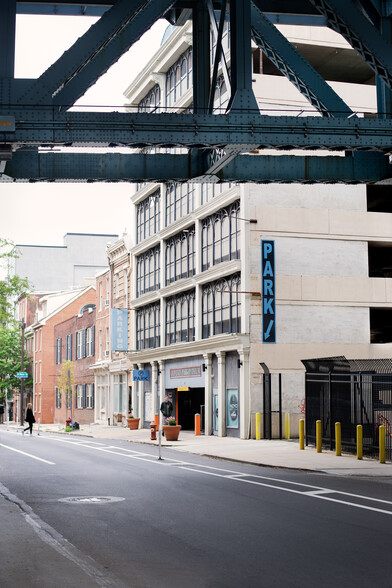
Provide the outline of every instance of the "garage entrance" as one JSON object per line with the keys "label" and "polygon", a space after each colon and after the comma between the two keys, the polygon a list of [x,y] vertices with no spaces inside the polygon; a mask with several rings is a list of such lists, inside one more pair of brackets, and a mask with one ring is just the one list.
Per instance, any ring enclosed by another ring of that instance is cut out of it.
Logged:
{"label": "garage entrance", "polygon": [[176,396],[176,410],[177,422],[181,425],[183,430],[194,430],[194,414],[201,414],[201,408],[204,404],[204,388],[190,388],[187,390],[181,390],[177,389]]}

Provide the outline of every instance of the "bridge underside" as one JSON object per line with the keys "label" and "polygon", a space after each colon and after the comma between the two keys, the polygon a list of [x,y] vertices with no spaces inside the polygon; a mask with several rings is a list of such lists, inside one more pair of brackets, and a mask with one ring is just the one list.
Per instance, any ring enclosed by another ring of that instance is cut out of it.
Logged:
{"label": "bridge underside", "polygon": [[[226,0],[183,1],[161,0],[26,1],[2,0],[0,7],[0,174],[2,181],[115,181],[281,182],[371,183],[389,180],[392,176],[390,160],[392,149],[392,95],[391,2],[384,0]],[[150,113],[74,111],[71,106],[161,17],[177,27],[193,19],[193,101],[191,114]],[[286,38],[275,28],[274,23],[329,27],[342,35],[373,71],[377,86],[377,114],[365,118],[354,112]],[[36,80],[14,78],[15,22],[17,12],[29,14],[69,14],[101,17],[82,37]],[[252,41],[298,89],[318,116],[270,116],[260,111],[252,89],[251,49]],[[218,70],[223,72],[231,95],[226,112],[218,114],[212,108]],[[221,41],[224,21],[230,20],[230,71],[225,63]],[[210,31],[215,39],[214,64],[210,63]],[[170,153],[170,148],[183,148],[181,154]],[[263,154],[264,149],[273,150],[273,154]],[[67,148],[79,148],[84,152],[75,152]]]}

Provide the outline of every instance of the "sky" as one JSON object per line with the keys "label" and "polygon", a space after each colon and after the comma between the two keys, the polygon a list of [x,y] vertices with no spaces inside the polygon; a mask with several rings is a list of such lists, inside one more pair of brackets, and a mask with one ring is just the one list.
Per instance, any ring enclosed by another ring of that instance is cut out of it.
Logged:
{"label": "sky", "polygon": [[[113,184],[49,183],[0,183],[0,237],[8,239],[17,244],[48,245],[62,245],[65,233],[123,234],[125,230],[129,230],[131,185],[124,183]],[[98,19],[87,17],[33,16],[17,15],[15,64],[15,78],[36,78],[44,71]],[[150,59],[159,47],[165,30],[168,25],[167,21],[158,21],[91,89],[77,102],[82,105],[120,107],[125,103],[123,92]]]}

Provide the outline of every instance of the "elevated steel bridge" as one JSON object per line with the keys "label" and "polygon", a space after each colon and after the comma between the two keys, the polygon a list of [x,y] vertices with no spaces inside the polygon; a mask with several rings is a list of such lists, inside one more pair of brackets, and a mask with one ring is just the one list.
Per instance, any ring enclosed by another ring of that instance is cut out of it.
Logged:
{"label": "elevated steel bridge", "polygon": [[[389,180],[392,176],[390,157],[392,150],[392,0],[177,0],[85,0],[31,1],[1,0],[0,8],[0,177],[7,181],[165,181],[313,182],[370,183]],[[95,112],[70,110],[77,100],[161,17],[177,27],[193,19],[193,113],[167,113]],[[276,27],[274,23],[327,26],[341,34],[374,72],[377,85],[377,114],[372,118],[363,118],[354,113]],[[81,38],[36,80],[14,78],[15,24],[17,12],[31,14],[87,15],[100,17]],[[252,89],[251,44],[252,39],[272,62],[299,90],[319,116],[271,116],[260,111]],[[231,91],[228,107],[224,114],[213,114],[213,99],[219,68],[223,70]],[[186,154],[120,153],[114,147],[144,148],[153,147],[182,147],[188,150]],[[230,72],[223,59],[222,38],[224,20],[230,20]],[[281,155],[248,154],[265,148],[286,151]],[[62,147],[86,147],[84,154],[57,151]],[[210,29],[216,42],[213,67],[210,62]],[[326,156],[306,155],[307,150],[328,150]],[[286,155],[293,149],[304,151],[304,155]],[[108,153],[94,152],[95,147],[105,147]]]}

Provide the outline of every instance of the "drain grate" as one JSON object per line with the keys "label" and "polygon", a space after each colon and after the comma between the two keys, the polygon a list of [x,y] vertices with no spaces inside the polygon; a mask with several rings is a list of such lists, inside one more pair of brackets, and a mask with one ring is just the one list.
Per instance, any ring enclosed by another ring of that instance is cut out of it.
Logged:
{"label": "drain grate", "polygon": [[59,502],[63,502],[73,504],[104,504],[122,501],[125,499],[121,497],[105,496],[76,496],[74,497],[67,497],[59,499]]}

